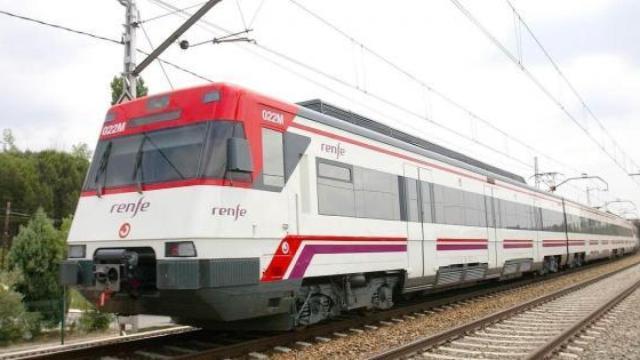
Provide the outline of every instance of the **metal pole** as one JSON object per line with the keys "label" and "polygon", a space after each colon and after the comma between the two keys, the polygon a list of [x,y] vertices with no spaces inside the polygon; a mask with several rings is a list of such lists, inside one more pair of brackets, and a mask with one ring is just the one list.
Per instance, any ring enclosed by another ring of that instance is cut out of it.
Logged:
{"label": "metal pole", "polygon": [[137,98],[137,77],[134,73],[136,66],[136,31],[138,23],[139,14],[134,0],[118,0],[122,5],[126,7],[125,28],[123,35],[124,53],[123,89],[123,93],[117,103],[121,102],[126,98],[130,100]]}
{"label": "metal pole", "polygon": [[6,207],[4,223],[3,237],[2,254],[0,266],[0,269],[3,269],[5,264],[5,256],[9,249],[9,223],[11,212],[11,201],[6,201]]}
{"label": "metal pole", "polygon": [[132,74],[135,76],[139,75],[141,72],[159,56],[185,32],[203,16],[213,7],[222,0],[210,0],[188,19],[176,30],[160,45],[150,54],[133,70]]}
{"label": "metal pole", "polygon": [[65,320],[66,316],[65,312],[66,308],[66,286],[63,285],[62,304],[62,309],[61,330],[61,345],[64,345],[65,333]]}

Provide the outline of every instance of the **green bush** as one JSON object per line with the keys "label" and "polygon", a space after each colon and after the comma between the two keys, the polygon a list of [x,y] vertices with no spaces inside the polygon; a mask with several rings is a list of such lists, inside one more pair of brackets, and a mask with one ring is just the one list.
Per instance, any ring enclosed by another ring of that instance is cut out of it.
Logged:
{"label": "green bush", "polygon": [[39,312],[42,316],[43,325],[47,327],[55,327],[62,319],[61,305],[63,293],[62,287],[59,281],[59,265],[64,256],[65,241],[63,232],[57,230],[41,208],[33,215],[26,227],[21,226],[18,234],[14,239],[13,245],[8,254],[8,269],[19,271],[22,275],[20,279],[15,282],[14,288],[24,296],[23,301],[29,311]]}
{"label": "green bush", "polygon": [[80,317],[78,323],[78,329],[84,332],[103,331],[107,329],[113,320],[114,319],[113,314],[108,313],[104,313],[96,309],[92,306],[86,307]]}
{"label": "green bush", "polygon": [[0,272],[0,344],[4,345],[13,341],[20,339],[31,338],[39,334],[40,330],[40,314],[27,312],[22,302],[22,295],[12,289],[13,284],[20,278],[16,272],[12,273]]}

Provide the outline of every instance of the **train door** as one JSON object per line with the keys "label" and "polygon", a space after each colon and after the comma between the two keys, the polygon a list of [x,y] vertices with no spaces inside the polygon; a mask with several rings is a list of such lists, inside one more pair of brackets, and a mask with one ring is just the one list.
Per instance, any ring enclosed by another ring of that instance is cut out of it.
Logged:
{"label": "train door", "polygon": [[419,187],[420,222],[422,231],[423,272],[424,276],[432,276],[434,272],[427,269],[434,269],[437,263],[436,240],[433,230],[433,195],[431,186],[433,179],[431,170],[422,168],[418,168],[419,178],[420,182]]}
{"label": "train door", "polygon": [[485,202],[485,206],[487,217],[487,226],[488,248],[488,264],[489,268],[496,268],[498,265],[498,259],[502,245],[499,240],[497,217],[498,213],[498,209],[496,207],[496,201],[494,201],[494,190],[491,186],[485,185],[484,188]]}
{"label": "train door", "polygon": [[408,262],[408,278],[424,277],[424,269],[423,230],[421,218],[421,211],[418,182],[419,176],[419,171],[417,167],[405,163],[404,170],[405,182],[406,216],[408,248],[407,250]]}

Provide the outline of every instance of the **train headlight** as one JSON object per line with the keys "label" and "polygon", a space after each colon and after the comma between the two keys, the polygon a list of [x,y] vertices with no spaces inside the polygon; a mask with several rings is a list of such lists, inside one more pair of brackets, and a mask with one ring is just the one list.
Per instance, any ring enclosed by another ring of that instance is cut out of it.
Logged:
{"label": "train headlight", "polygon": [[86,254],[86,245],[69,245],[68,248],[68,258],[84,258]]}
{"label": "train headlight", "polygon": [[189,241],[183,241],[181,242],[167,242],[165,245],[165,257],[193,257],[197,256],[196,250],[193,242]]}

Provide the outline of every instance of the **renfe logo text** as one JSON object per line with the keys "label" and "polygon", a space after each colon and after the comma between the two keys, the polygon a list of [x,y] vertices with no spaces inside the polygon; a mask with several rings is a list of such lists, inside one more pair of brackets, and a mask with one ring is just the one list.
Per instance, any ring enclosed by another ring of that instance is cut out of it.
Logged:
{"label": "renfe logo text", "polygon": [[238,203],[235,208],[231,207],[212,207],[212,215],[217,216],[222,216],[233,217],[236,222],[239,217],[245,217],[247,213],[247,209],[242,208]]}
{"label": "renfe logo text", "polygon": [[339,142],[337,145],[332,145],[326,144],[322,143],[324,144],[321,144],[321,151],[335,155],[336,159],[338,159],[342,156],[344,156],[346,151],[345,150],[341,145]]}
{"label": "renfe logo text", "polygon": [[110,210],[110,213],[131,214],[131,218],[135,217],[139,212],[146,212],[150,206],[150,202],[144,201],[144,197],[140,197],[137,202],[123,203],[117,203],[113,205]]}

